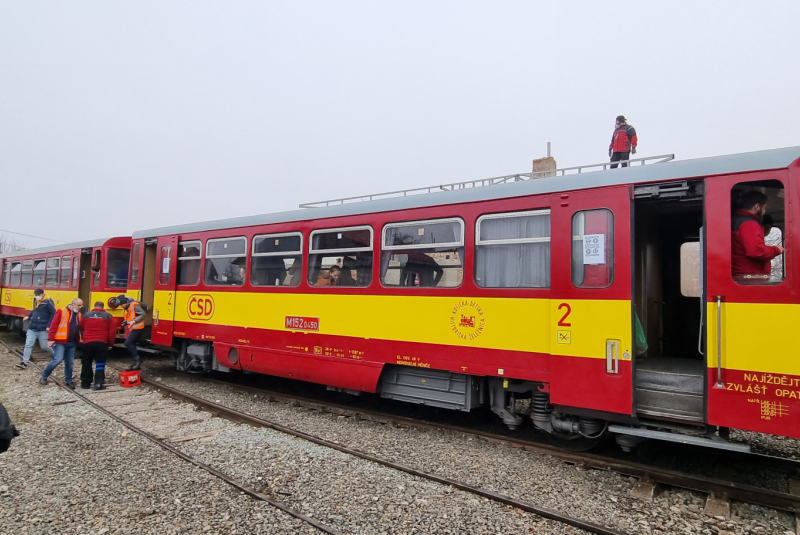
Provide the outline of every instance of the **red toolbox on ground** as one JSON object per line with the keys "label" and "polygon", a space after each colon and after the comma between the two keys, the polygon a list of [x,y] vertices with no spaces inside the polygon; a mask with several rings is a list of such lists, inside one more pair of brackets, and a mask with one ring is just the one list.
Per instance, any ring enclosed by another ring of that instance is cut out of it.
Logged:
{"label": "red toolbox on ground", "polygon": [[119,377],[120,385],[126,388],[136,386],[141,384],[141,376],[140,371],[119,371]]}

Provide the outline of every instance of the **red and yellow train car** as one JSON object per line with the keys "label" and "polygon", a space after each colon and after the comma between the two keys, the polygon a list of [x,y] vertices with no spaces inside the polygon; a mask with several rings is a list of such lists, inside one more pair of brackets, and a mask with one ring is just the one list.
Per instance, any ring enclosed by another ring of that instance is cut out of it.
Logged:
{"label": "red and yellow train car", "polygon": [[[724,439],[728,427],[800,438],[800,363],[792,330],[800,309],[794,277],[800,277],[793,226],[798,223],[800,147],[766,151],[522,181],[499,185],[141,231],[133,235],[129,292],[153,307],[149,319],[153,343],[179,352],[178,368],[245,370],[313,382],[350,392],[377,392],[384,397],[465,411],[486,404],[512,428],[523,423],[514,400],[530,397],[530,418],[539,428],[564,439],[591,439],[611,430],[626,447],[647,436],[736,448]],[[782,229],[786,251],[770,279],[736,282],[731,274],[731,208],[749,189],[766,193],[776,228]],[[696,436],[670,434],[669,429],[694,430]],[[636,346],[637,320],[643,326]],[[722,436],[706,438],[710,429]]]}
{"label": "red and yellow train car", "polygon": [[[0,255],[0,316],[4,317],[9,328],[15,330],[23,329],[22,318],[31,310],[34,299],[34,290],[41,287],[58,308],[65,307],[73,298],[80,297],[89,309],[95,301],[108,302],[109,298],[126,293],[129,270],[131,237],[116,237],[107,239],[87,241],[43,248],[17,251]],[[122,322],[122,311],[109,309],[110,313]]]}

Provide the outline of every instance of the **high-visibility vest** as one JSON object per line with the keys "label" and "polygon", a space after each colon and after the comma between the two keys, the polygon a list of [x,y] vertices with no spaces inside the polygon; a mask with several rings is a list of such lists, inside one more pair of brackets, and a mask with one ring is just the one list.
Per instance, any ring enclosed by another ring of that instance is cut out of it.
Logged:
{"label": "high-visibility vest", "polygon": [[139,330],[144,328],[144,320],[141,320],[135,323],[136,314],[135,309],[136,305],[139,305],[140,303],[136,301],[131,301],[128,308],[125,312],[124,319],[127,323],[127,327],[131,330]]}
{"label": "high-visibility vest", "polygon": [[[62,310],[60,322],[57,328],[54,340],[57,341],[67,341],[69,333],[69,325],[73,314],[72,310],[67,307]],[[82,317],[81,313],[77,313],[77,320],[79,325]],[[81,340],[80,331],[79,332],[79,340]]]}

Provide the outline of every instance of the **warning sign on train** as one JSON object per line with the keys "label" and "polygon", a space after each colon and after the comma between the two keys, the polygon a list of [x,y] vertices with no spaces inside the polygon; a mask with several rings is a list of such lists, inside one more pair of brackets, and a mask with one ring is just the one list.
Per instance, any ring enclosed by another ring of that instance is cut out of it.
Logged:
{"label": "warning sign on train", "polygon": [[583,237],[584,259],[583,263],[586,265],[590,265],[605,264],[605,234],[588,234]]}

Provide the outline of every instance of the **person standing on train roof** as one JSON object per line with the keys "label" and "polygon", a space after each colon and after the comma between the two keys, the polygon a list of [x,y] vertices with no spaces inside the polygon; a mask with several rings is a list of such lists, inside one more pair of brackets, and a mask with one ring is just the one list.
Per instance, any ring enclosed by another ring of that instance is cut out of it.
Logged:
{"label": "person standing on train roof", "polygon": [[[638,142],[636,131],[631,125],[627,124],[626,118],[622,115],[616,117],[615,127],[609,149],[610,162],[622,161],[622,167],[628,167],[628,163],[624,163],[630,159],[630,153],[636,154],[636,149]],[[613,162],[610,168],[615,169],[619,165]]]}
{"label": "person standing on train roof", "polygon": [[784,247],[780,245],[769,246],[765,244],[762,219],[766,213],[768,198],[764,193],[754,190],[744,194],[740,207],[734,211],[731,221],[732,257],[731,262],[733,279],[739,282],[764,283],[770,280],[771,266],[771,260],[784,252]]}
{"label": "person standing on train roof", "polygon": [[120,294],[116,299],[121,305],[124,311],[122,326],[126,327],[127,333],[124,343],[129,353],[134,360],[134,364],[129,369],[129,371],[140,370],[141,363],[140,358],[136,344],[142,333],[144,328],[144,322],[146,315],[146,311],[140,302]]}
{"label": "person standing on train roof", "polygon": [[[116,337],[116,325],[111,314],[105,311],[103,301],[96,301],[93,309],[84,315],[81,321],[81,329],[83,333],[83,350],[81,358],[81,389],[90,389],[94,383],[94,390],[105,390],[105,364],[109,350],[114,344]],[[96,364],[96,368],[93,372],[92,365],[93,359]]]}
{"label": "person standing on train roof", "polygon": [[47,385],[49,376],[62,360],[64,360],[65,382],[69,388],[75,389],[72,379],[73,365],[76,346],[81,340],[80,326],[82,317],[80,312],[83,306],[83,301],[79,298],[74,298],[68,307],[57,310],[51,323],[48,334],[48,345],[55,350],[53,358],[43,371],[40,378],[40,384]]}
{"label": "person standing on train roof", "polygon": [[33,309],[23,318],[30,321],[26,335],[26,340],[22,358],[20,363],[16,364],[16,368],[26,369],[29,361],[34,344],[38,340],[40,347],[47,352],[51,358],[54,352],[52,348],[47,344],[48,338],[48,330],[56,311],[54,302],[47,296],[42,288],[37,288],[34,293]]}

